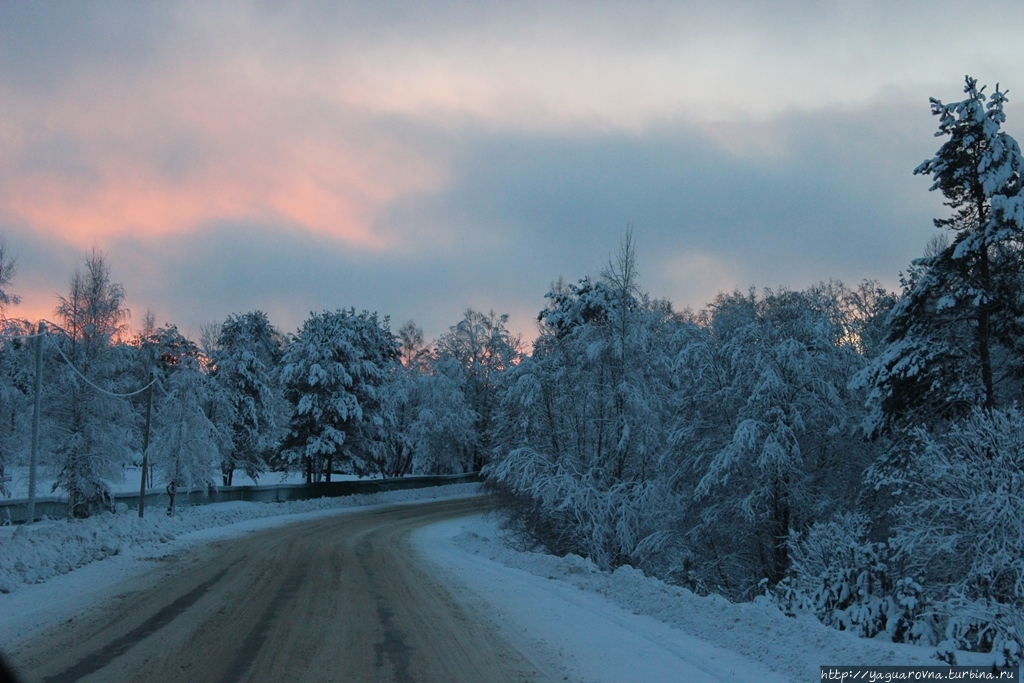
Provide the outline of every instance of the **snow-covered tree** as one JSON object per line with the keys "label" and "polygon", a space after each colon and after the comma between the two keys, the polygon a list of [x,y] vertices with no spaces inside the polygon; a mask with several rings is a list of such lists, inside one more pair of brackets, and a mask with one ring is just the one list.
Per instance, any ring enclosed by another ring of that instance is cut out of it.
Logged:
{"label": "snow-covered tree", "polygon": [[385,420],[381,413],[381,395],[391,364],[397,361],[398,349],[386,318],[379,320],[376,313],[363,312],[357,315],[353,309],[311,314],[285,350],[282,375],[286,397],[293,407],[290,432],[284,442],[285,456],[301,462],[310,482],[322,472],[329,481],[335,469],[360,474],[387,471],[390,467],[380,459]]}
{"label": "snow-covered tree", "polygon": [[583,554],[605,568],[630,563],[650,569],[673,536],[671,531],[680,506],[663,471],[670,423],[671,363],[680,320],[665,303],[651,300],[637,286],[635,256],[628,240],[619,259],[611,264],[599,280],[584,278],[576,285],[558,283],[547,296],[549,305],[539,314],[540,330],[531,355],[506,372],[506,389],[500,415],[495,460],[484,470],[490,485],[503,494],[511,506],[513,526],[553,552]]}
{"label": "snow-covered tree", "polygon": [[946,636],[959,648],[1001,651],[1004,647],[1019,657],[1024,651],[1024,439],[1024,414],[1015,407],[988,411],[978,407],[940,434],[919,427],[911,431],[911,453],[901,468],[876,471],[874,483],[896,492],[894,512],[896,524],[890,543],[912,576],[920,576],[938,613],[946,620]]}
{"label": "snow-covered tree", "polygon": [[239,315],[230,315],[221,326],[213,356],[213,377],[226,397],[228,405],[227,414],[207,415],[216,424],[225,425],[231,436],[231,443],[222,454],[222,476],[224,485],[231,485],[234,470],[240,469],[254,479],[267,470],[266,457],[268,450],[276,444],[280,389],[277,376],[282,355],[283,338],[262,311],[253,311]]}
{"label": "snow-covered tree", "polygon": [[399,330],[397,334],[399,342],[400,354],[400,362],[403,367],[418,370],[425,369],[429,366],[432,354],[432,350],[425,340],[423,330],[413,321],[409,319]]}
{"label": "snow-covered tree", "polygon": [[[461,377],[461,366],[452,358],[429,360],[426,352],[412,358],[410,364],[395,365],[382,393],[382,412],[385,422],[382,457],[395,477],[411,472],[419,474],[452,474],[470,472],[473,464],[471,456],[476,435],[477,415],[471,410],[455,378]],[[403,347],[402,356],[407,357]]]}
{"label": "snow-covered tree", "polygon": [[91,364],[100,356],[104,355],[112,342],[125,330],[130,313],[125,304],[126,293],[122,285],[112,281],[105,254],[95,248],[86,260],[84,269],[77,270],[72,278],[68,297],[60,297],[57,315],[71,344],[72,359],[84,373],[89,373]]}
{"label": "snow-covered tree", "polygon": [[0,236],[0,321],[6,318],[6,310],[9,306],[16,305],[20,302],[20,298],[8,291],[8,287],[11,283],[17,271],[17,262],[11,253],[5,237]]}
{"label": "snow-covered tree", "polygon": [[133,355],[124,346],[111,343],[124,331],[129,312],[124,304],[125,294],[123,287],[112,281],[105,254],[95,249],[86,260],[84,269],[77,270],[72,278],[68,296],[60,298],[57,315],[63,329],[61,334],[51,336],[65,363],[57,365],[47,384],[55,425],[54,444],[58,473],[54,488],[64,490],[68,494],[70,514],[77,517],[87,516],[92,510],[109,505],[111,498],[110,482],[123,477],[123,466],[130,456],[134,439],[131,409],[127,401],[116,395],[130,388],[125,386],[126,369],[134,363]]}
{"label": "snow-covered tree", "polygon": [[6,320],[4,324],[4,333],[0,338],[0,496],[9,494],[6,484],[6,467],[27,461],[31,440],[32,401],[34,394],[34,347],[40,340],[27,340],[20,338],[34,333],[36,328],[24,321]]}
{"label": "snow-covered tree", "polygon": [[472,471],[474,466],[472,455],[477,437],[476,429],[480,418],[472,409],[456,379],[459,375],[454,358],[435,359],[428,370],[418,372],[410,391],[410,403],[414,410],[410,431],[414,449],[414,472],[425,474],[458,474]]}
{"label": "snow-covered tree", "polygon": [[1024,269],[1024,197],[1020,194],[1024,161],[1016,141],[1002,129],[1006,93],[998,88],[987,98],[975,79],[966,77],[964,100],[947,104],[932,98],[932,113],[940,119],[936,136],[948,138],[933,157],[924,161],[913,172],[933,177],[932,190],[941,190],[953,215],[935,220],[936,227],[950,230],[953,238],[916,262],[903,282],[903,295],[889,316],[887,346],[856,382],[872,389],[869,399],[872,410],[865,427],[875,435],[896,425],[956,419],[978,405],[989,409],[1021,399],[1019,340],[1024,337],[1021,274]]}
{"label": "snow-covered tree", "polygon": [[748,322],[734,328],[722,342],[733,398],[729,401],[736,411],[728,422],[728,440],[694,460],[701,473],[695,495],[705,504],[704,520],[716,524],[719,513],[738,513],[752,525],[750,543],[756,543],[759,570],[773,584],[782,579],[789,567],[787,542],[790,531],[817,520],[849,483],[848,476],[858,477],[867,462],[850,457],[856,453],[855,417],[859,417],[853,395],[846,389],[850,376],[860,367],[861,357],[851,342],[836,300],[823,291],[767,292],[761,301],[744,299],[744,306],[752,314]]}
{"label": "snow-covered tree", "polygon": [[419,373],[417,369],[409,368],[399,362],[390,365],[386,379],[379,389],[380,413],[383,423],[380,433],[381,439],[375,454],[377,467],[385,477],[400,477],[412,473],[417,446],[414,428],[416,409],[414,402],[413,392]]}
{"label": "snow-covered tree", "polygon": [[448,366],[459,370],[456,380],[472,411],[478,416],[470,455],[474,471],[478,471],[489,458],[494,416],[499,404],[501,374],[516,363],[522,356],[520,337],[511,333],[507,328],[508,314],[497,315],[492,311],[486,314],[468,308],[462,320],[439,338],[436,344],[436,355],[439,360],[453,359],[457,365]]}
{"label": "snow-covered tree", "polygon": [[399,362],[391,365],[387,382],[381,387],[381,415],[385,422],[377,460],[386,476],[400,476],[413,472],[417,474],[451,474],[471,471],[473,448],[477,440],[477,416],[469,407],[460,385],[465,378],[464,368],[452,355],[439,358],[424,339],[423,332],[413,321],[408,321],[398,332]]}
{"label": "snow-covered tree", "polygon": [[9,307],[19,303],[19,297],[8,290],[16,273],[16,262],[11,254],[5,238],[0,235],[0,495],[9,495],[6,482],[5,468],[16,461],[28,442],[25,432],[24,417],[29,414],[28,399],[32,390],[31,375],[34,371],[27,363],[31,345],[18,338],[35,332],[26,322],[7,319],[6,314]]}
{"label": "snow-covered tree", "polygon": [[168,514],[173,514],[178,490],[212,486],[220,461],[219,450],[229,443],[229,436],[220,431],[207,415],[206,408],[210,399],[211,380],[202,372],[198,347],[171,325],[152,331],[149,340],[158,357],[156,372],[158,387],[151,442],[151,462],[165,484],[170,500]]}

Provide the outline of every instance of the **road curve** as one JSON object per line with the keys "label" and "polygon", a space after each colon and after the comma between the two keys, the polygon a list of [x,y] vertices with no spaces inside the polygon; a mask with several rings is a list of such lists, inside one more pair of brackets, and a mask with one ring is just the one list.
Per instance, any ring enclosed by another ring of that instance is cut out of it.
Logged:
{"label": "road curve", "polygon": [[478,620],[459,607],[444,587],[422,569],[406,541],[410,531],[423,525],[481,511],[488,502],[477,498],[390,507],[297,523],[206,546],[181,556],[174,556],[138,587],[7,652],[8,661],[26,681],[183,681],[316,681],[409,683],[547,680],[527,658],[499,637],[494,626]]}

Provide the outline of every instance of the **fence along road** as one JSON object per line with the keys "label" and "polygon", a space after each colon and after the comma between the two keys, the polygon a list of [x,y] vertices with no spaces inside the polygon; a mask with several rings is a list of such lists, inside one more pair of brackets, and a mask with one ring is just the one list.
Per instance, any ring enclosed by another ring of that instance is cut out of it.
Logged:
{"label": "fence along road", "polygon": [[[372,493],[419,488],[458,483],[472,483],[481,481],[479,472],[453,475],[414,476],[307,484],[283,484],[264,486],[235,486],[196,490],[179,490],[176,497],[176,506],[200,505],[234,501],[263,502],[279,502]],[[56,519],[68,516],[68,505],[66,497],[35,498],[35,515],[37,520],[44,516]],[[0,523],[23,523],[28,519],[28,499],[0,500]],[[168,494],[155,490],[146,494],[146,510],[151,514],[162,514],[169,501]],[[138,507],[139,497],[138,493],[118,493],[113,496],[113,503],[123,503],[131,509]]]}
{"label": "fence along road", "polygon": [[383,508],[297,523],[236,539],[214,543],[179,557],[126,587],[126,591],[102,605],[26,642],[15,644],[5,656],[24,681],[239,681],[496,682],[555,681],[553,672],[539,670],[527,655],[510,646],[487,621],[460,608],[444,587],[422,567],[407,542],[408,533],[419,526],[479,512],[490,504],[482,497]]}

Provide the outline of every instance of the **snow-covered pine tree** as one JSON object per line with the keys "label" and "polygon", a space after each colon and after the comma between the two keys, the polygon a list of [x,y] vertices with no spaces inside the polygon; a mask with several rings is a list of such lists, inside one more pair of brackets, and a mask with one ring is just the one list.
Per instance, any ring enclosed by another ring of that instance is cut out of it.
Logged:
{"label": "snow-covered pine tree", "polygon": [[278,378],[279,366],[283,351],[283,338],[262,311],[253,311],[239,315],[230,315],[222,325],[213,356],[213,377],[224,393],[228,406],[228,414],[212,416],[212,420],[218,424],[226,425],[231,435],[231,444],[222,454],[222,478],[225,486],[231,485],[234,470],[241,469],[254,480],[267,469],[265,454],[276,442],[278,395],[280,388]]}
{"label": "snow-covered pine tree", "polygon": [[933,177],[932,190],[941,190],[953,214],[935,221],[936,226],[952,231],[952,238],[933,253],[917,260],[903,283],[903,295],[889,316],[886,347],[854,383],[870,388],[870,413],[864,426],[869,434],[879,434],[899,425],[955,419],[979,405],[988,409],[1020,399],[1018,344],[1024,333],[1021,322],[1024,304],[1021,293],[1021,273],[1024,268],[1024,196],[1020,195],[1024,162],[1017,142],[1004,131],[1006,92],[997,89],[987,98],[975,78],[966,77],[964,100],[947,104],[932,98],[932,113],[940,119],[936,136],[948,138],[933,157],[924,161],[913,172]]}
{"label": "snow-covered pine tree", "polygon": [[390,365],[398,360],[398,349],[386,317],[382,320],[374,313],[363,312],[357,315],[353,309],[311,314],[285,350],[282,374],[286,397],[293,407],[290,432],[283,442],[285,457],[302,463],[309,482],[323,473],[329,482],[332,472],[337,469],[358,474],[380,473],[376,460],[385,422],[381,414],[381,389],[387,379]]}

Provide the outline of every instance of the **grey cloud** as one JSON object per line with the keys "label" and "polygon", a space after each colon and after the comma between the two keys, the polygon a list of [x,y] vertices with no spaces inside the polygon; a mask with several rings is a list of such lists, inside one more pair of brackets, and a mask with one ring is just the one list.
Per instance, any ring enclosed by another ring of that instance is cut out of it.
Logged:
{"label": "grey cloud", "polygon": [[111,245],[110,256],[137,306],[149,307],[184,329],[198,330],[200,323],[223,320],[228,314],[257,309],[264,310],[283,331],[293,332],[312,311],[350,307],[373,310],[392,317],[396,327],[408,319],[414,319],[433,337],[457,322],[465,307],[474,303],[466,300],[466,291],[481,282],[480,270],[466,267],[460,260],[436,253],[426,258],[357,250],[332,239],[302,234],[286,226],[222,224],[206,226],[195,233],[145,241],[120,238]]}
{"label": "grey cloud", "polygon": [[[565,137],[517,136],[467,133],[453,186],[441,196],[415,198],[392,206],[382,219],[382,228],[404,233],[413,241],[422,225],[428,233],[449,230],[452,248],[487,267],[492,279],[507,278],[502,287],[520,288],[527,281],[539,305],[547,284],[561,274],[571,279],[598,271],[616,247],[627,224],[634,225],[647,272],[657,274],[672,257],[694,249],[738,266],[737,284],[802,286],[835,276],[852,282],[871,277],[895,284],[897,273],[919,254],[932,229],[931,218],[942,209],[937,198],[927,193],[928,180],[911,176],[912,168],[935,148],[925,104],[903,101],[894,105],[874,107],[870,119],[861,112],[824,111],[777,122],[765,133],[785,140],[779,154],[732,155],[699,132],[678,124],[641,136],[616,135]],[[656,295],[670,296],[682,305],[702,306],[684,292],[657,290],[671,285],[656,278],[645,283]],[[422,248],[431,249],[431,240],[422,237]]]}
{"label": "grey cloud", "polygon": [[173,7],[168,3],[142,3],[126,2],[0,3],[0,81],[28,92],[50,92],[76,79],[84,71],[124,75],[126,67],[135,72],[160,58],[167,33],[177,27]]}

